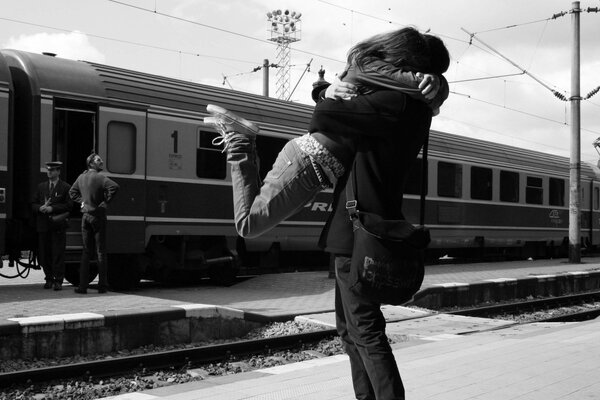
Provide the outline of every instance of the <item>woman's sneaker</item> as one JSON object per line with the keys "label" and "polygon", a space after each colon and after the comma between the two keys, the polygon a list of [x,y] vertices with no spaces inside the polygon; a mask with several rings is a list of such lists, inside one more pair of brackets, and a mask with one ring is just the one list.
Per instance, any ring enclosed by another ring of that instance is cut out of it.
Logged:
{"label": "woman's sneaker", "polygon": [[219,106],[208,104],[207,106],[207,110],[212,116],[204,118],[204,123],[215,127],[220,134],[220,136],[213,139],[212,144],[218,146],[224,144],[223,152],[227,150],[228,145],[231,135],[236,133],[245,135],[251,138],[255,138],[259,130],[257,125]]}
{"label": "woman's sneaker", "polygon": [[[257,125],[219,106],[209,104],[207,106],[207,110],[211,115],[218,120],[220,125],[225,126],[227,133],[234,132],[244,134],[251,137],[255,137],[259,131],[259,129]],[[209,117],[205,118],[205,123],[212,123]]]}

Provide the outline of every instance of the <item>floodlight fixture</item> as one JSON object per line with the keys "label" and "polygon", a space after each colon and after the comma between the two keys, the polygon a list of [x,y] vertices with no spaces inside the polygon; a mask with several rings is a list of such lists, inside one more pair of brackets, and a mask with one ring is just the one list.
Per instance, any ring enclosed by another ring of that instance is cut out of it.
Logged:
{"label": "floodlight fixture", "polygon": [[279,99],[287,99],[289,94],[290,68],[290,44],[300,40],[301,28],[301,18],[302,14],[288,9],[276,9],[266,13],[269,24],[269,31],[270,35],[269,40],[277,43],[277,57],[278,61],[277,82],[277,91]]}

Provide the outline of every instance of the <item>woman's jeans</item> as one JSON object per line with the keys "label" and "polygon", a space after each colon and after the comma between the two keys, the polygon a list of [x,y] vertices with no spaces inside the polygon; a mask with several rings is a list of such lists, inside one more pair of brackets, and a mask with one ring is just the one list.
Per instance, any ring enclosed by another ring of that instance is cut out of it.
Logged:
{"label": "woman's jeans", "polygon": [[280,152],[272,167],[261,185],[255,151],[254,140],[241,134],[234,134],[230,140],[227,152],[227,159],[231,167],[235,221],[235,227],[240,236],[247,238],[257,237],[271,229],[284,220],[290,217],[299,211],[323,189],[309,157],[299,149],[298,145],[293,141],[289,141]]}
{"label": "woman's jeans", "polygon": [[349,277],[351,257],[336,255],[335,260],[336,281],[335,302],[336,326],[350,360],[352,378],[356,399],[361,400],[404,400],[405,396],[403,384],[390,346],[385,331],[386,322],[381,309],[381,304],[357,295],[350,290]]}

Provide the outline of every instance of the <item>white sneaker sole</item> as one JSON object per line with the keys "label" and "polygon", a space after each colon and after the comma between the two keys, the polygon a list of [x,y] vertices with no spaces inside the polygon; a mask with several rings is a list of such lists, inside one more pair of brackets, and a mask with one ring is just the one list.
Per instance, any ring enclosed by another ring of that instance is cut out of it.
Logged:
{"label": "white sneaker sole", "polygon": [[260,131],[257,125],[243,118],[238,116],[223,108],[215,105],[209,104],[207,107],[207,111],[214,116],[212,117],[204,117],[204,123],[215,125],[219,124],[224,125],[230,125],[234,128],[232,130],[236,132],[246,134],[250,136],[255,136]]}

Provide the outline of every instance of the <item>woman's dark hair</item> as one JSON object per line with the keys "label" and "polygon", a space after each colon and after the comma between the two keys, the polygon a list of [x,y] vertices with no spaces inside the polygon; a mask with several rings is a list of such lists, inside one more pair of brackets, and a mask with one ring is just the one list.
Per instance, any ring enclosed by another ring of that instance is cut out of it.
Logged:
{"label": "woman's dark hair", "polygon": [[432,35],[421,34],[417,29],[410,27],[376,35],[357,44],[351,48],[348,54],[348,63],[353,63],[360,66],[364,64],[371,58],[377,58],[397,67],[425,73],[441,74],[446,71],[449,65],[449,53],[440,39]]}

